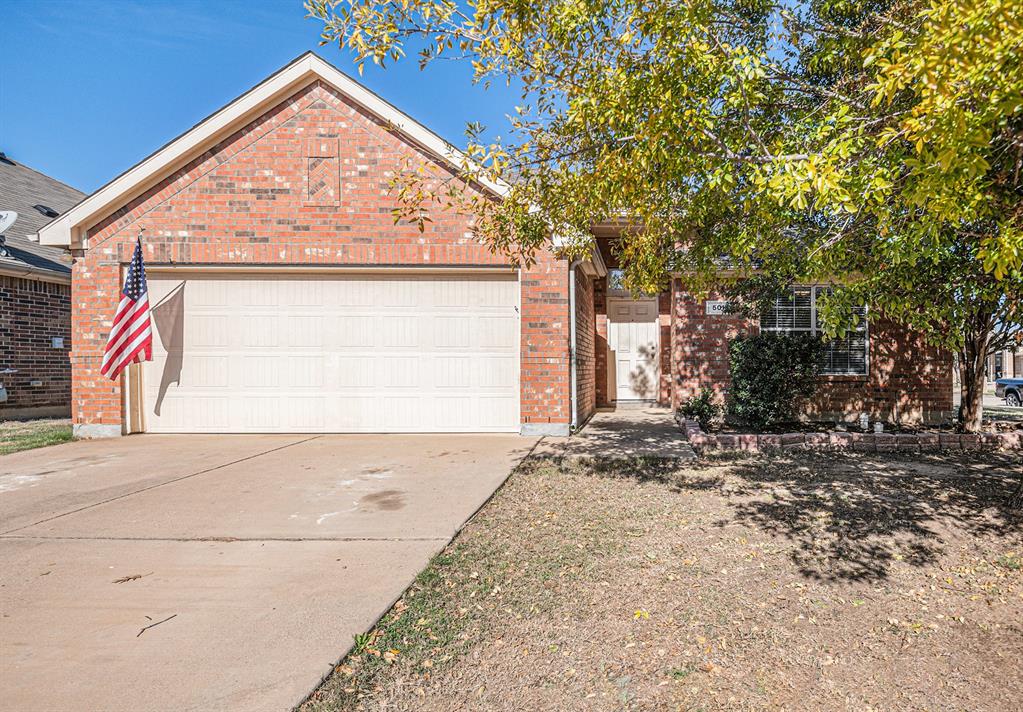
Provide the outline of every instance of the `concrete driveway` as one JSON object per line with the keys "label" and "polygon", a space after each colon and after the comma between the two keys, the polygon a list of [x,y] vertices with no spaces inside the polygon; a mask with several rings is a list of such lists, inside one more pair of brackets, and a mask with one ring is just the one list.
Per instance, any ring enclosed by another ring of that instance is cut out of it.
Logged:
{"label": "concrete driveway", "polygon": [[152,436],[67,444],[0,457],[0,708],[15,710],[287,710],[302,700],[350,647],[353,634],[367,630],[496,489],[536,442],[516,435],[398,436]]}

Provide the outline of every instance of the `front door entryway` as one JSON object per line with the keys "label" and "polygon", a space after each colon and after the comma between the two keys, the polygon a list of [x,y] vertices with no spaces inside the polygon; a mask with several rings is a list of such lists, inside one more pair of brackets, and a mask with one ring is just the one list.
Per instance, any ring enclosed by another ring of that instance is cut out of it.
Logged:
{"label": "front door entryway", "polygon": [[609,389],[618,401],[633,400],[654,400],[658,397],[659,363],[658,355],[659,333],[657,298],[634,299],[628,298],[614,298],[608,300],[608,342],[610,361],[613,365],[613,388]]}

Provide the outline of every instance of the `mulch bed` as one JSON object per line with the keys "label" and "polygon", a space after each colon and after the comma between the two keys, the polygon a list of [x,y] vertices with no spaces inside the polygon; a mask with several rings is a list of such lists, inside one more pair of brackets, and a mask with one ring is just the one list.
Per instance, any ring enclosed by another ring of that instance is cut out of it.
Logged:
{"label": "mulch bed", "polygon": [[528,460],[500,491],[304,706],[303,710],[624,710],[705,709],[1020,710],[1023,695],[1023,518],[1003,505],[1023,468],[1017,456],[982,453],[891,455],[786,451],[772,456],[714,456],[681,468],[654,461],[565,466],[553,461]]}

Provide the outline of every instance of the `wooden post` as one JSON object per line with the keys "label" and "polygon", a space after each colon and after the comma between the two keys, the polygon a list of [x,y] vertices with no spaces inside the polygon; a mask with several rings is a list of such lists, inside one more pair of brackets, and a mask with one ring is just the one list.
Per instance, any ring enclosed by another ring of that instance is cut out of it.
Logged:
{"label": "wooden post", "polygon": [[128,392],[129,399],[128,406],[129,424],[128,433],[145,433],[144,392],[144,375],[143,364],[137,363],[131,363],[127,369],[129,385]]}

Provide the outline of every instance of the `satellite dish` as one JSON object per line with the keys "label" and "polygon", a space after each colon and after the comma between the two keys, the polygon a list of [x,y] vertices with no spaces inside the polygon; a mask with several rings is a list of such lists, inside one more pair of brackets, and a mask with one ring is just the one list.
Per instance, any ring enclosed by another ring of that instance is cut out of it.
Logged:
{"label": "satellite dish", "polygon": [[0,211],[0,236],[17,221],[18,213],[14,211]]}

